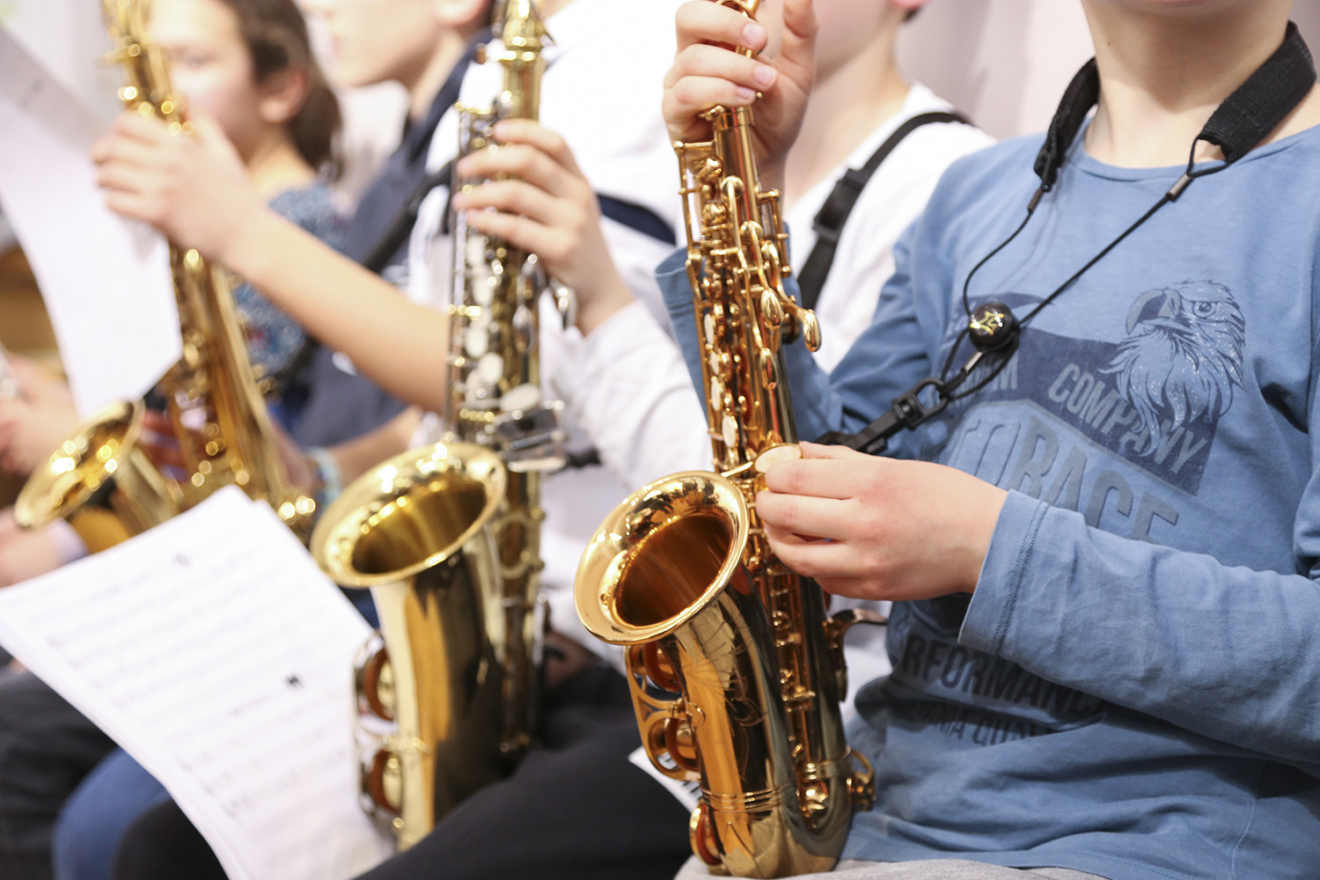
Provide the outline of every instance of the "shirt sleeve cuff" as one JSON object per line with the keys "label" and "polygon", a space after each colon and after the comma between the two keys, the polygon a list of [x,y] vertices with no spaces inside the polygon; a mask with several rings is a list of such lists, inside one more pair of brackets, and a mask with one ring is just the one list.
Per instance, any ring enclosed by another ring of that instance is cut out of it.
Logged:
{"label": "shirt sleeve cuff", "polygon": [[1047,504],[1015,491],[1010,491],[1002,508],[959,637],[960,644],[995,655],[1001,654],[1025,576],[1031,564],[1034,547],[1049,508]]}
{"label": "shirt sleeve cuff", "polygon": [[567,402],[577,401],[604,370],[613,369],[621,361],[626,361],[642,341],[648,341],[652,335],[663,335],[664,331],[654,325],[655,320],[640,301],[634,301],[610,316],[585,337],[574,327],[560,333],[565,356],[557,366],[554,385],[555,392]]}
{"label": "shirt sleeve cuff", "polygon": [[693,303],[691,289],[687,279],[686,261],[687,253],[685,249],[679,248],[674,251],[656,267],[655,276],[662,292],[671,321],[676,322],[677,316],[684,316],[690,322],[693,309]]}
{"label": "shirt sleeve cuff", "polygon": [[645,338],[657,332],[664,333],[661,329],[654,326],[654,320],[641,301],[635,301],[613,314],[582,340],[582,352],[589,364],[604,361],[613,361],[635,349],[639,338]]}

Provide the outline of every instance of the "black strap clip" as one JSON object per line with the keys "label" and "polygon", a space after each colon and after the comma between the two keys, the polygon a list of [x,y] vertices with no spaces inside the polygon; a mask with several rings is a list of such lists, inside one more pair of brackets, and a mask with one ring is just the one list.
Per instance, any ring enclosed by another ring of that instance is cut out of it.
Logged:
{"label": "black strap clip", "polygon": [[[936,377],[928,377],[891,402],[891,408],[900,423],[895,432],[902,429],[914,430],[943,411],[947,406],[949,401],[944,382]],[[918,395],[927,387],[935,388],[937,396],[935,405],[927,407]]]}
{"label": "black strap clip", "polygon": [[[891,408],[859,433],[829,432],[815,442],[831,445],[842,445],[870,455],[880,455],[886,451],[889,439],[904,430],[913,430],[941,413],[951,400],[949,386],[939,378],[931,377],[922,380],[891,402]],[[929,406],[919,397],[926,388],[935,388],[937,400]]]}

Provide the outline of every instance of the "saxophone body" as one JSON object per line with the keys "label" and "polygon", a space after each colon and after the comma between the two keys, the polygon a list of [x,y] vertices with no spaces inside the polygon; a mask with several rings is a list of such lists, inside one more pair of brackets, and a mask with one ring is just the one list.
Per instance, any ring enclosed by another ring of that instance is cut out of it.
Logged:
{"label": "saxophone body", "polygon": [[[461,215],[451,218],[454,249],[445,427],[443,441],[388,461],[350,486],[327,511],[312,540],[312,551],[328,574],[343,586],[372,588],[384,636],[363,649],[357,669],[364,808],[393,826],[400,849],[413,845],[455,804],[477,789],[506,775],[536,738],[545,614],[540,588],[541,477],[564,464],[558,403],[543,400],[539,370],[537,302],[553,285],[532,256],[469,228]],[[534,0],[505,0],[501,19],[502,53],[489,59],[503,65],[503,89],[488,109],[459,106],[459,158],[493,144],[493,126],[504,118],[537,118],[546,31]],[[476,184],[455,176],[451,192]]]}
{"label": "saxophone body", "polygon": [[[769,462],[799,457],[780,343],[801,335],[812,350],[820,343],[817,320],[783,291],[789,270],[777,192],[761,191],[752,147],[750,110],[717,107],[705,114],[712,127],[711,141],[676,144],[689,239],[687,269],[694,294],[716,474],[688,471],[646,485],[617,508],[594,535],[579,569],[574,593],[585,626],[604,641],[626,646],[629,682],[644,746],[657,770],[676,779],[699,779],[702,796],[690,822],[693,850],[716,873],[768,878],[829,870],[839,858],[855,808],[868,809],[874,799],[871,767],[845,743],[839,707],[847,688],[841,641],[850,618],[828,619],[823,592],[776,560],[752,506]],[[714,0],[754,16],[761,0]]]}
{"label": "saxophone body", "polygon": [[[28,481],[15,508],[19,525],[33,529],[67,516],[77,528],[80,519],[113,517],[118,540],[131,537],[195,505],[222,486],[237,485],[253,498],[266,500],[295,532],[306,538],[316,511],[315,501],[293,489],[279,454],[276,435],[248,355],[242,322],[235,306],[227,274],[195,251],[170,244],[169,255],[179,314],[184,354],[156,386],[166,403],[167,415],[179,444],[182,471],[170,474],[157,467],[138,445],[144,409],[140,402],[113,404],[96,413],[76,431]],[[104,0],[105,17],[115,48],[112,59],[124,67],[127,83],[118,94],[128,109],[164,120],[179,136],[191,130],[180,99],[171,90],[167,60],[162,51],[146,40],[149,0]]]}

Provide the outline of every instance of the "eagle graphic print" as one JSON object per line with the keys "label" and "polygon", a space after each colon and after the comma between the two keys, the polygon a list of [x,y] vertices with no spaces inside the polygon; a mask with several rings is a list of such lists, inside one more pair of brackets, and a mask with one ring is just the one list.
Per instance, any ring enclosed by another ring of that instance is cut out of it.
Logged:
{"label": "eagle graphic print", "polygon": [[[1242,387],[1246,333],[1245,317],[1228,287],[1210,280],[1189,280],[1145,291],[1134,297],[1116,342],[1069,338],[1030,326],[1024,329],[1022,344],[1004,369],[980,391],[951,405],[945,418],[957,423],[952,437],[943,446],[939,458],[1008,489],[1022,491],[1046,502],[1082,512],[1096,526],[1106,505],[1130,516],[1134,503],[1140,507],[1130,536],[1150,540],[1149,528],[1155,516],[1175,524],[1177,512],[1166,500],[1145,493],[1139,498],[1121,475],[1107,469],[1085,499],[1079,495],[1087,450],[1063,450],[1056,421],[1069,426],[1085,438],[1085,446],[1119,456],[1173,492],[1197,495],[1218,424]],[[1022,402],[1040,411],[1026,422],[1026,438],[1014,437],[1020,452],[994,468],[995,453],[1008,439],[1001,434],[1011,426],[986,415],[981,409]],[[997,298],[1022,314],[1038,301],[1033,297],[1009,294]],[[957,331],[951,324],[945,346],[951,345]],[[981,381],[975,372],[968,385]]]}

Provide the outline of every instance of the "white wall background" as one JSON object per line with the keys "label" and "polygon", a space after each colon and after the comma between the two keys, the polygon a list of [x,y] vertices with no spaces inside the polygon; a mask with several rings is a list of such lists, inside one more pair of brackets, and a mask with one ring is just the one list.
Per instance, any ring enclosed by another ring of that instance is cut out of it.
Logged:
{"label": "white wall background", "polygon": [[[1044,130],[1070,78],[1093,53],[1080,4],[1074,0],[933,0],[907,28],[900,45],[900,58],[909,77],[920,80],[970,115],[983,128],[1000,138]],[[1293,15],[1314,51],[1320,54],[1320,0],[1294,0]]]}
{"label": "white wall background", "polygon": [[[115,94],[123,79],[119,68],[99,62],[112,48],[102,22],[102,0],[0,0],[0,23],[9,30],[108,125],[120,108]],[[406,109],[406,96],[400,87],[382,86],[365,89],[340,91],[341,103],[346,121],[342,150],[346,158],[342,188],[351,195],[371,177],[376,163],[394,149]]]}
{"label": "white wall background", "polygon": [[0,23],[7,27],[28,50],[43,60],[47,67],[101,117],[110,120],[118,108],[115,93],[122,80],[120,72],[98,62],[111,48],[102,24],[100,0],[0,0]]}

